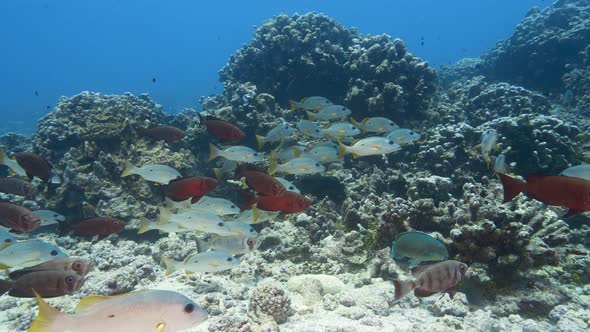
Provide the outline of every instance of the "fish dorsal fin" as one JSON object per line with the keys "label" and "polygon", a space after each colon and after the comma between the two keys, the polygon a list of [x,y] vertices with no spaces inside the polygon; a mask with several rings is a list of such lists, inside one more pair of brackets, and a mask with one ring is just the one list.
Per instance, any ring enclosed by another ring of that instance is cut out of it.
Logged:
{"label": "fish dorsal fin", "polygon": [[253,223],[257,223],[256,222],[260,217],[261,211],[257,208],[257,204],[256,203],[252,205]]}
{"label": "fish dorsal fin", "polygon": [[365,124],[369,119],[370,118],[366,117],[362,119],[361,124]]}
{"label": "fish dorsal fin", "polygon": [[113,298],[113,296],[95,295],[90,295],[80,300],[78,304],[74,309],[76,313],[82,313],[87,311],[97,304],[107,300]]}
{"label": "fish dorsal fin", "polygon": [[62,319],[66,316],[55,308],[46,303],[34,289],[33,291],[37,300],[39,311],[37,316],[31,325],[28,331],[33,332],[40,332],[49,331],[54,321]]}
{"label": "fish dorsal fin", "polygon": [[542,174],[530,174],[526,176],[525,179],[527,183],[539,181],[549,176],[553,176],[552,175]]}

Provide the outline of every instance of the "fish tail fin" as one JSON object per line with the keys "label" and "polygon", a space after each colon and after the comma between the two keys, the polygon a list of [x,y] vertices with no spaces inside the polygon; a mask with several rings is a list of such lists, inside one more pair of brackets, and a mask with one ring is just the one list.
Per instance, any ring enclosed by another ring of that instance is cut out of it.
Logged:
{"label": "fish tail fin", "polygon": [[161,223],[169,223],[172,216],[172,214],[170,211],[163,207],[159,207],[159,217],[158,222]]}
{"label": "fish tail fin", "polygon": [[206,251],[209,249],[208,244],[208,242],[200,238],[196,238],[195,240],[197,249],[197,253],[201,253]]}
{"label": "fish tail fin", "polygon": [[504,192],[504,196],[503,203],[509,202],[520,193],[524,191],[526,183],[520,180],[501,173],[496,173],[500,179],[502,183]]}
{"label": "fish tail fin", "polygon": [[141,217],[141,219],[139,227],[137,234],[142,234],[150,230],[150,220],[144,217]]}
{"label": "fish tail fin", "polygon": [[0,296],[7,292],[11,289],[13,288],[14,284],[12,281],[8,280],[0,280]]}
{"label": "fish tail fin", "polygon": [[0,148],[0,164],[5,164],[6,160],[8,160],[9,159],[6,153],[3,149]]}
{"label": "fish tail fin", "polygon": [[256,197],[245,191],[242,191],[240,192],[243,199],[243,207],[247,209],[249,209],[252,205],[256,203]]}
{"label": "fish tail fin", "polygon": [[293,100],[289,100],[290,110],[293,111],[297,111],[295,110],[299,109],[299,103]]}
{"label": "fish tail fin", "polygon": [[277,163],[277,157],[278,159],[277,153],[276,151],[272,151],[270,155],[268,160],[269,164],[268,174],[272,176],[275,172],[276,174],[278,164]]}
{"label": "fish tail fin", "polygon": [[364,129],[361,128],[361,123],[357,122],[354,118],[351,117],[351,124],[355,127],[361,129],[361,130],[364,134]]}
{"label": "fish tail fin", "polygon": [[166,270],[165,271],[165,275],[168,275],[176,271],[177,269],[177,262],[174,260],[170,258],[164,257],[162,257],[162,262],[165,266]]}
{"label": "fish tail fin", "polygon": [[397,301],[401,299],[414,289],[416,288],[416,283],[412,281],[405,281],[397,280],[398,279],[394,280],[393,281],[395,289],[395,301]]}
{"label": "fish tail fin", "polygon": [[265,140],[264,142],[265,137],[260,135],[256,135],[256,139],[258,144],[258,150],[262,150],[265,144]]}
{"label": "fish tail fin", "polygon": [[55,321],[64,319],[66,315],[55,308],[46,303],[40,296],[37,292],[33,290],[35,294],[37,300],[38,308],[38,314],[32,323],[28,331],[29,332],[56,332],[58,331],[51,326]]}
{"label": "fish tail fin", "polygon": [[131,162],[127,161],[125,161],[125,168],[121,175],[121,177],[126,177],[131,175],[135,173],[136,168]]}
{"label": "fish tail fin", "polygon": [[219,155],[219,150],[216,146],[211,143],[209,144],[210,150],[210,154],[208,160],[209,161],[210,161],[218,157]]}
{"label": "fish tail fin", "polygon": [[342,142],[338,141],[338,158],[341,158],[348,153],[347,148]]}
{"label": "fish tail fin", "polygon": [[309,111],[306,111],[307,117],[308,115],[309,120],[313,120],[311,121],[315,120],[316,115],[313,113]]}
{"label": "fish tail fin", "polygon": [[214,174],[215,174],[216,179],[219,181],[222,179],[223,174],[221,168],[214,168],[212,169]]}
{"label": "fish tail fin", "polygon": [[254,223],[256,223],[259,218],[260,218],[261,214],[261,210],[257,208],[257,204],[255,203],[250,207],[252,208],[253,222]]}

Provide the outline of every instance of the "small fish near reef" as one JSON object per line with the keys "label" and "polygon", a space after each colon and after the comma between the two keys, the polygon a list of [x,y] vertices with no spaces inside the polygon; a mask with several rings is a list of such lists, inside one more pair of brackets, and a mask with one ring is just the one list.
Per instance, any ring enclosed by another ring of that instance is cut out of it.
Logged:
{"label": "small fish near reef", "polygon": [[218,157],[220,157],[238,162],[250,163],[255,162],[262,161],[264,157],[262,153],[257,152],[249,147],[243,146],[234,146],[221,150],[212,144],[209,144],[211,152],[210,151],[209,161],[213,160]]}
{"label": "small fish near reef", "polygon": [[47,226],[55,224],[60,224],[60,223],[65,221],[66,220],[65,216],[62,215],[56,212],[49,210],[36,210],[32,213],[39,218],[41,223],[41,226]]}
{"label": "small fish near reef", "polygon": [[168,210],[161,207],[158,222],[160,224],[174,223],[186,229],[196,231],[199,233],[207,233],[216,234],[220,236],[231,235],[236,235],[226,225],[226,223],[216,214],[212,212],[199,210],[182,210],[175,214]]}
{"label": "small fish near reef", "polygon": [[215,168],[212,169],[213,173],[214,173],[216,178],[218,181],[222,179],[225,175],[231,174],[237,167],[237,162],[230,160],[225,160],[221,165],[221,167]]}
{"label": "small fish near reef", "polygon": [[9,169],[9,173],[17,175],[23,177],[27,175],[26,172],[18,163],[14,158],[9,158],[4,150],[0,149],[0,165],[4,165],[8,167]]}
{"label": "small fish near reef", "polygon": [[199,201],[191,205],[188,209],[207,211],[215,213],[220,216],[240,214],[240,210],[238,206],[232,202],[227,199],[207,196],[203,196]]}
{"label": "small fish near reef", "polygon": [[225,271],[239,264],[240,260],[227,253],[219,251],[205,251],[207,252],[198,253],[193,255],[189,255],[183,262],[178,262],[172,259],[164,257],[162,261],[166,267],[166,276],[178,270],[183,270],[187,273],[209,273]]}
{"label": "small fish near reef", "polygon": [[409,259],[408,262],[411,268],[423,263],[426,262],[442,261],[447,259],[449,255],[447,249],[443,243],[431,236],[425,233],[417,231],[409,231],[397,235],[394,241],[392,242],[391,257],[396,260]]}
{"label": "small fish near reef", "polygon": [[347,146],[341,143],[339,145],[338,156],[343,157],[344,155],[352,153],[354,158],[357,158],[363,156],[379,155],[383,155],[394,152],[401,150],[401,145],[395,143],[391,140],[387,138],[383,137],[369,137],[360,140],[355,143],[351,146]]}
{"label": "small fish near reef", "polygon": [[91,271],[94,266],[90,260],[81,258],[71,257],[66,257],[45,262],[32,266],[10,272],[9,279],[16,280],[26,274],[38,272],[40,271],[55,270],[66,272],[71,271],[82,277],[84,277]]}
{"label": "small fish near reef", "polygon": [[317,160],[313,158],[307,157],[301,157],[289,160],[289,161],[283,164],[278,164],[276,160],[277,158],[276,153],[272,152],[269,161],[269,167],[268,174],[272,175],[276,173],[283,173],[295,175],[299,175],[312,174],[325,171],[325,167]]}
{"label": "small fish near reef", "polygon": [[304,98],[299,102],[293,100],[289,100],[291,111],[295,111],[299,109],[306,110],[314,111],[318,111],[327,106],[334,105],[331,101],[326,98],[319,96],[314,96],[310,97]]}
{"label": "small fish near reef", "polygon": [[256,204],[259,209],[266,211],[277,211],[284,214],[300,212],[306,209],[311,205],[311,201],[305,196],[289,191],[285,191],[276,196],[255,196],[245,192],[241,192],[246,206],[250,206]]}
{"label": "small fish near reef", "polygon": [[235,236],[213,237],[207,240],[199,238],[196,239],[196,243],[198,252],[204,252],[211,250],[223,252],[235,255],[245,254],[253,251],[256,247],[257,242],[255,237],[250,237],[239,235]]}
{"label": "small fish near reef", "polygon": [[34,291],[45,298],[56,297],[74,293],[80,289],[84,282],[83,277],[72,271],[48,270],[43,270],[25,274],[14,280],[0,280],[0,295],[8,292],[8,296],[26,298],[35,297]]}
{"label": "small fish near reef", "polygon": [[279,194],[285,190],[285,188],[277,179],[272,176],[267,174],[260,169],[255,166],[251,165],[244,164],[239,166],[236,171],[236,178],[244,178],[244,184],[259,194],[263,195],[274,196]]}
{"label": "small fish near reef", "polygon": [[80,236],[106,236],[119,233],[123,230],[126,225],[126,223],[120,220],[114,218],[106,217],[90,217],[92,218],[87,218],[74,223],[62,224],[64,228],[72,230],[75,233]]}
{"label": "small fish near reef", "polygon": [[183,139],[185,135],[184,131],[178,128],[171,126],[162,125],[158,125],[150,128],[137,128],[136,130],[139,135],[151,138],[155,140],[160,140],[171,143],[173,142],[177,142]]}
{"label": "small fish near reef", "polygon": [[38,192],[36,188],[33,184],[26,180],[19,178],[13,178],[0,178],[0,192],[19,196],[30,197],[36,195]]}
{"label": "small fish near reef", "polygon": [[19,232],[30,232],[35,230],[40,227],[41,223],[40,219],[32,211],[25,207],[8,202],[0,202],[0,225]]}
{"label": "small fish near reef", "polygon": [[353,117],[350,122],[356,127],[360,129],[363,134],[368,132],[379,133],[388,133],[399,128],[401,128],[391,120],[383,117],[374,117],[370,118],[364,118],[359,124]]}
{"label": "small fish near reef", "polygon": [[350,123],[336,123],[323,130],[325,135],[331,138],[340,140],[346,137],[350,137],[355,136],[361,133],[361,131]]}
{"label": "small fish near reef", "polygon": [[309,111],[306,112],[309,119],[315,121],[329,121],[342,119],[346,117],[352,113],[351,110],[341,105],[330,105],[321,109],[318,113],[314,113]]}
{"label": "small fish near reef", "polygon": [[14,154],[14,158],[20,166],[26,172],[26,176],[30,179],[36,177],[40,179],[44,182],[53,184],[57,184],[61,183],[61,178],[56,172],[52,164],[50,163],[44,158],[36,154],[29,152],[21,152]]}
{"label": "small fish near reef", "polygon": [[207,194],[217,187],[218,181],[212,178],[196,176],[192,176],[171,180],[164,191],[165,195],[174,201],[184,201],[191,198],[193,203],[198,201],[203,196]]}
{"label": "small fish near reef", "polygon": [[139,167],[134,166],[131,162],[125,161],[125,168],[122,173],[121,177],[127,177],[131,175],[138,175],[147,181],[153,182],[164,185],[169,184],[169,182],[175,179],[183,177],[176,169],[165,165],[150,164]]}
{"label": "small fish near reef", "polygon": [[396,144],[402,145],[409,144],[418,140],[421,138],[421,135],[417,132],[413,130],[405,128],[400,128],[392,131],[385,137],[392,141]]}
{"label": "small fish near reef", "polygon": [[202,116],[199,114],[199,119],[201,124],[205,126],[209,134],[217,138],[222,142],[227,143],[234,143],[243,140],[246,136],[238,127],[226,121],[210,116]]}
{"label": "small fish near reef", "polygon": [[463,278],[468,268],[464,263],[452,260],[448,260],[427,266],[422,266],[415,268],[413,272],[416,276],[415,280],[409,281],[394,280],[395,292],[395,300],[397,301],[406,296],[409,292],[414,291],[415,296],[420,297],[425,297],[433,295],[440,292],[447,292],[452,299],[456,292],[455,287]]}
{"label": "small fish near reef", "polygon": [[504,196],[503,203],[509,202],[521,192],[537,200],[549,205],[560,206],[569,208],[569,211],[561,218],[566,218],[590,210],[590,180],[573,177],[536,174],[529,175],[525,177],[526,182],[501,173],[496,173],[499,177],[502,183],[504,191]]}
{"label": "small fish near reef", "polygon": [[266,136],[256,135],[256,137],[258,144],[258,149],[262,151],[262,149],[266,143],[270,143],[277,142],[281,141],[292,134],[296,129],[291,125],[286,123],[284,124],[280,124],[273,128],[268,132]]}
{"label": "small fish near reef", "polygon": [[561,172],[560,175],[564,176],[580,178],[588,180],[590,180],[590,165],[578,165],[569,168]]}
{"label": "small fish near reef", "polygon": [[63,313],[47,304],[38,294],[37,299],[39,311],[28,332],[109,332],[136,331],[173,332],[185,330],[196,326],[207,320],[208,316],[207,311],[185,296],[176,292],[164,290],[141,290],[134,292],[112,296],[92,295],[82,299],[76,307],[73,314]]}
{"label": "small fish near reef", "polygon": [[300,120],[297,124],[297,129],[305,136],[317,138],[321,138],[325,136],[321,128],[317,123],[307,120]]}
{"label": "small fish near reef", "polygon": [[22,268],[31,266],[53,260],[68,257],[59,248],[51,244],[38,240],[28,240],[26,241],[17,242],[1,250],[0,251],[0,269],[17,268]]}
{"label": "small fish near reef", "polygon": [[498,132],[494,129],[487,129],[482,135],[482,139],[480,145],[479,145],[481,153],[488,168],[491,164],[491,160],[490,155],[492,150],[496,148],[496,143],[498,136]]}

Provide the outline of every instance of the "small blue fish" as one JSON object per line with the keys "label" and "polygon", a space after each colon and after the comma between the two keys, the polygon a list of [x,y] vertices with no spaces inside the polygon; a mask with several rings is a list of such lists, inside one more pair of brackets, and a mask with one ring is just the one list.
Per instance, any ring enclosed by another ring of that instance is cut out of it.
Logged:
{"label": "small blue fish", "polygon": [[425,233],[417,231],[409,231],[398,235],[392,244],[391,257],[396,260],[409,259],[410,267],[414,267],[424,262],[430,262],[446,260],[449,254],[447,249],[442,242]]}
{"label": "small blue fish", "polygon": [[404,128],[401,128],[393,130],[385,137],[391,140],[395,143],[401,145],[409,144],[420,139],[421,135],[413,130]]}
{"label": "small blue fish", "polygon": [[315,122],[307,120],[300,120],[297,124],[298,129],[303,135],[311,137],[320,138],[324,137],[324,134],[321,128]]}
{"label": "small blue fish", "polygon": [[506,158],[504,154],[500,154],[495,158],[494,165],[494,172],[497,173],[507,174],[510,172],[506,162]]}
{"label": "small blue fish", "polygon": [[489,168],[491,161],[490,155],[491,151],[495,148],[498,134],[495,129],[487,129],[482,135],[481,147],[480,147],[482,155],[484,159]]}
{"label": "small blue fish", "polygon": [[258,144],[258,149],[261,150],[266,143],[276,142],[281,141],[293,133],[295,129],[292,125],[285,123],[286,124],[281,124],[277,126],[270,130],[266,136],[256,135],[256,137]]}

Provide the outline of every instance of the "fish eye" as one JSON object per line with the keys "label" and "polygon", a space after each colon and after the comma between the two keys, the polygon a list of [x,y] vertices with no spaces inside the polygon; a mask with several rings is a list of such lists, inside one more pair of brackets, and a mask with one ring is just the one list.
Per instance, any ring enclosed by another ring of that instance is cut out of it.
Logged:
{"label": "fish eye", "polygon": [[57,218],[60,216],[56,214],[55,215],[54,213],[53,218]]}
{"label": "fish eye", "polygon": [[235,209],[237,207],[235,205],[231,205],[230,207],[231,209]]}
{"label": "fish eye", "polygon": [[343,111],[347,109],[345,107],[341,107],[341,111],[342,109]]}
{"label": "fish eye", "polygon": [[189,314],[193,312],[195,308],[194,304],[190,303],[188,304],[184,307],[184,311]]}
{"label": "fish eye", "polygon": [[73,267],[74,270],[78,271],[82,269],[83,265],[81,262],[75,262],[72,267]]}
{"label": "fish eye", "polygon": [[390,140],[389,142],[388,140],[388,144],[393,145],[394,143],[394,142]]}
{"label": "fish eye", "polygon": [[[289,189],[290,190],[294,190],[295,188],[293,186],[289,186],[288,190]],[[589,195],[590,195],[590,194],[589,193]]]}
{"label": "fish eye", "polygon": [[249,246],[253,246],[254,244],[254,240],[253,239],[249,239],[248,238],[247,243]]}
{"label": "fish eye", "polygon": [[57,256],[58,254],[57,250],[52,250],[50,253],[51,256]]}
{"label": "fish eye", "polygon": [[74,278],[72,276],[68,276],[65,278],[65,282],[68,284],[72,284],[74,282]]}
{"label": "fish eye", "polygon": [[8,243],[12,242],[12,239],[5,239],[4,242]]}
{"label": "fish eye", "polygon": [[220,227],[223,227],[224,225],[224,223],[223,222],[219,222],[217,225]]}
{"label": "fish eye", "polygon": [[256,156],[259,156],[259,154],[260,153],[256,152],[255,151],[254,156],[258,157]]}
{"label": "fish eye", "polygon": [[226,260],[229,262],[231,262],[233,259],[233,257],[228,257]]}
{"label": "fish eye", "polygon": [[318,163],[316,163],[315,166],[318,167],[321,165]]}
{"label": "fish eye", "polygon": [[320,132],[320,130],[319,129],[315,129],[315,132]]}

